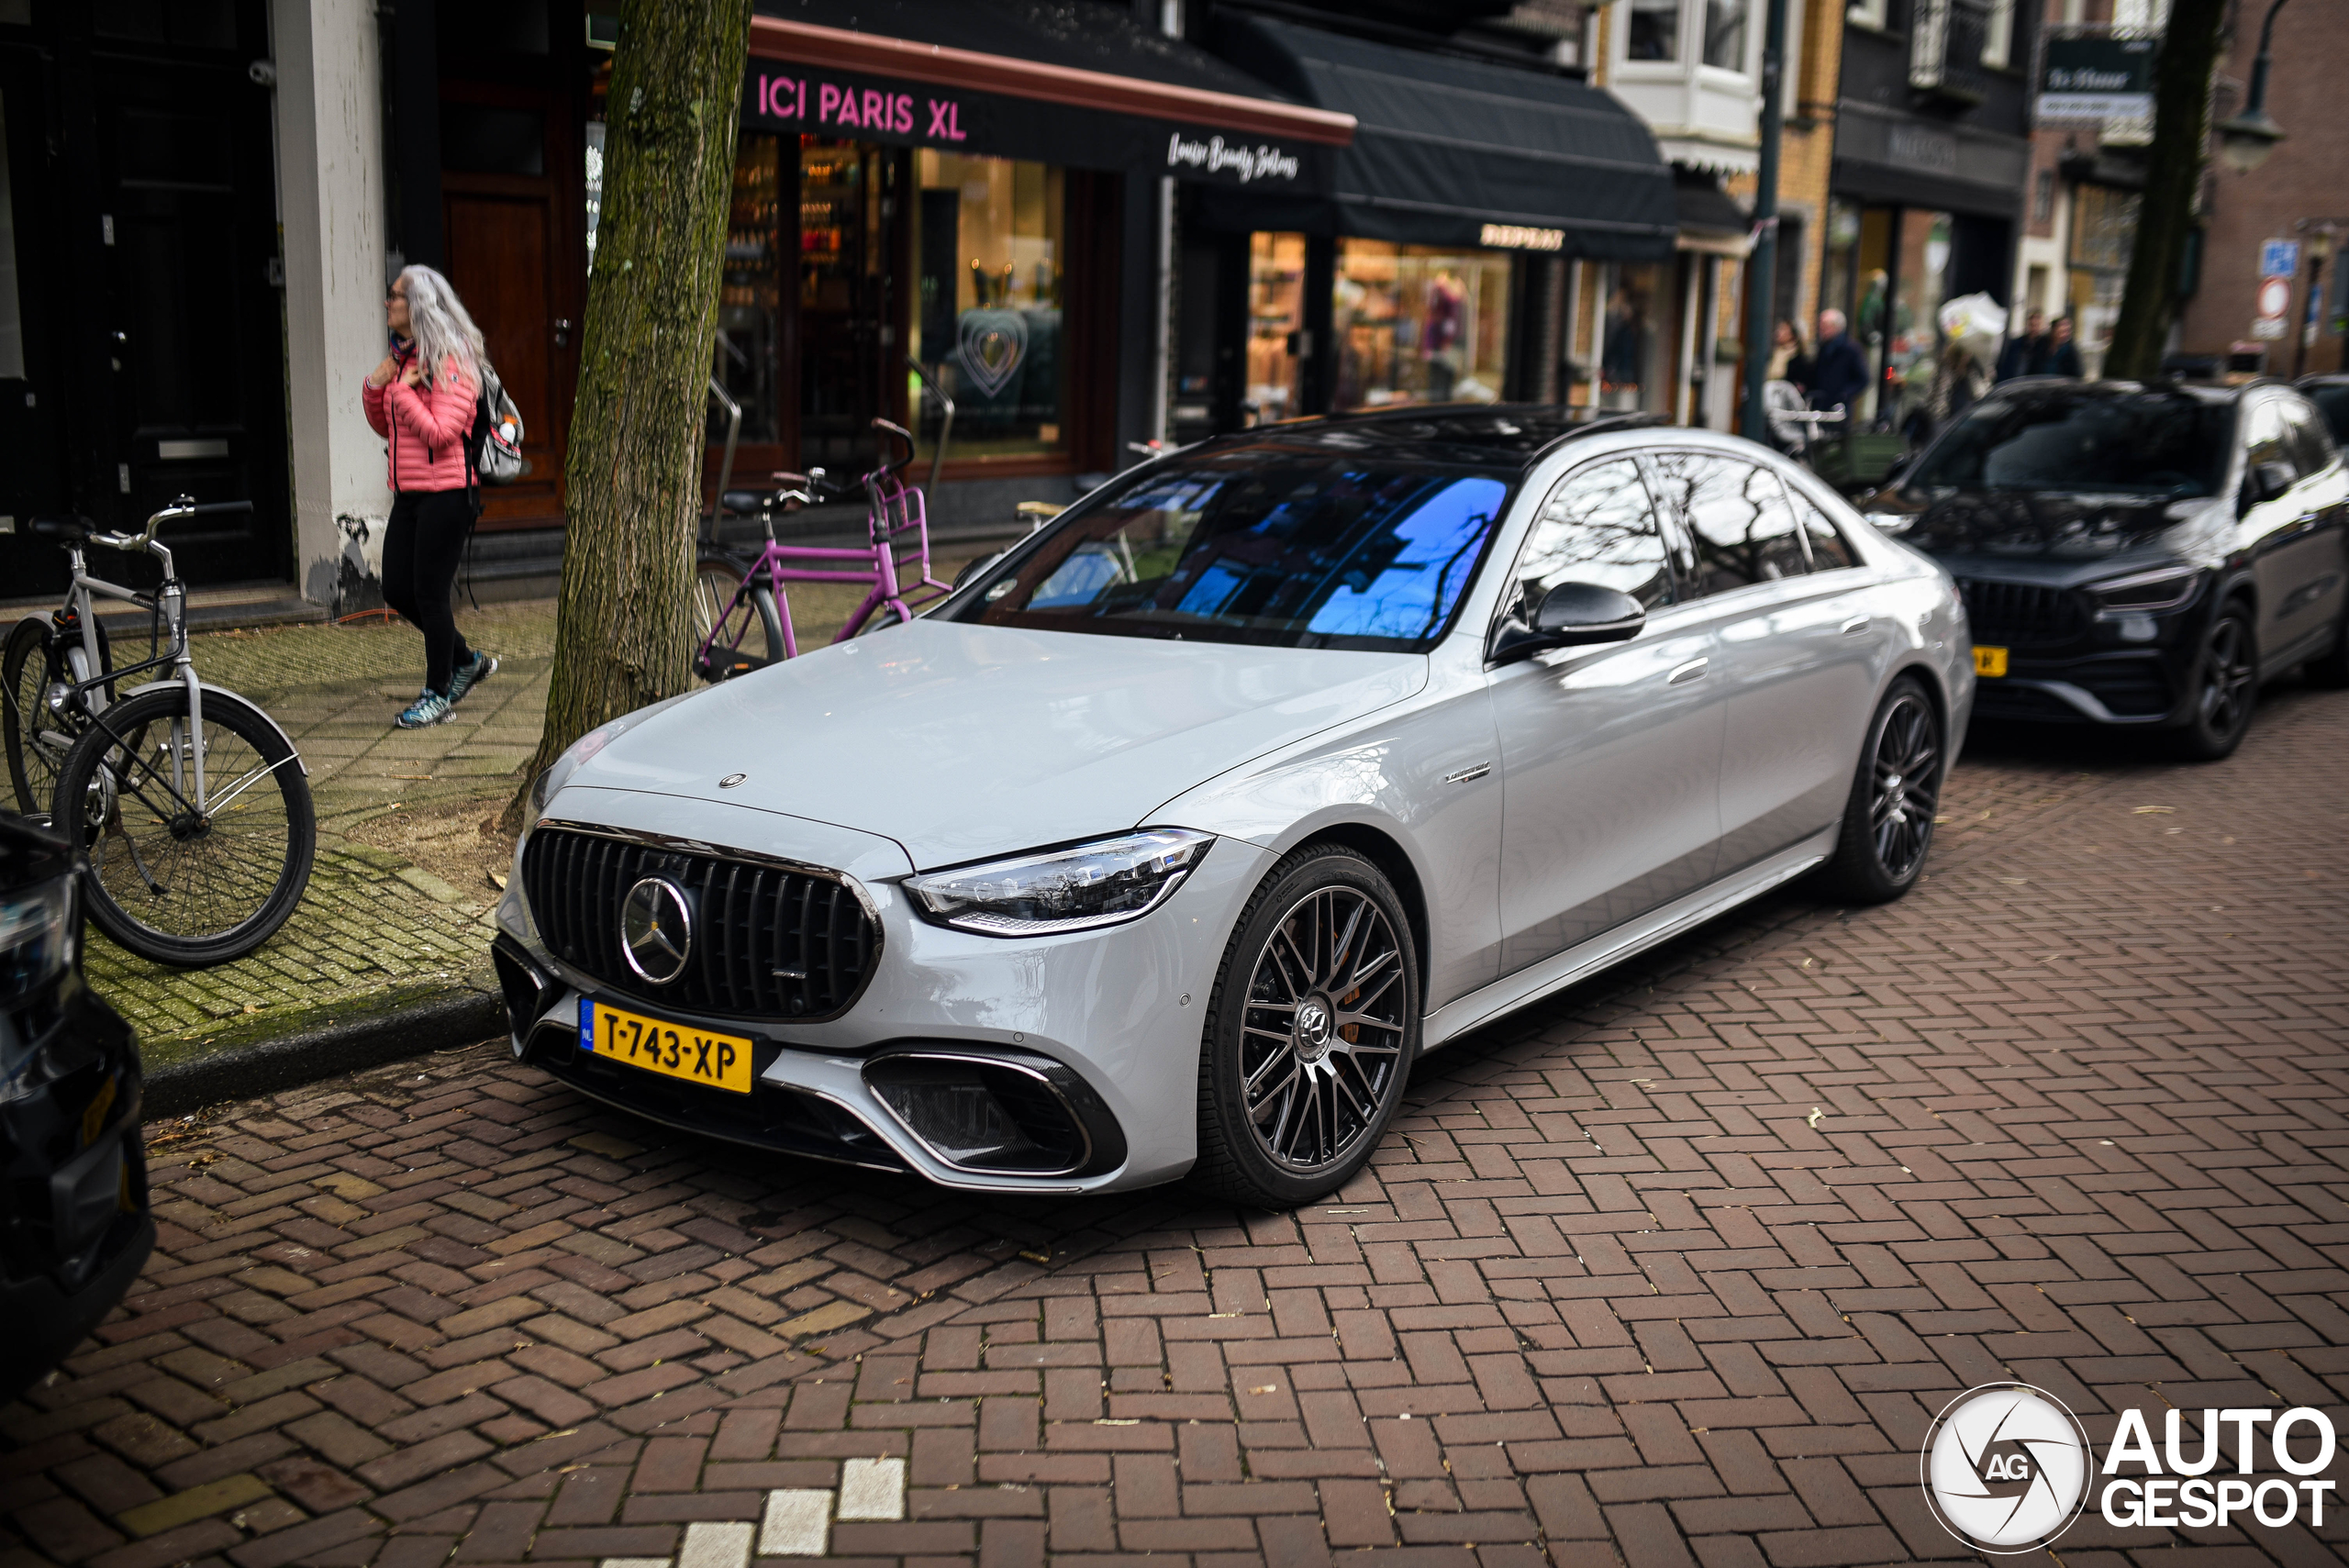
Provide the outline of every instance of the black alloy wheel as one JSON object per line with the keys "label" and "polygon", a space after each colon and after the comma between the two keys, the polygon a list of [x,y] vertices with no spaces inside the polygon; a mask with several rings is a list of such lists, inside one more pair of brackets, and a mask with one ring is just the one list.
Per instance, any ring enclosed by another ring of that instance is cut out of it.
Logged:
{"label": "black alloy wheel", "polygon": [[1938,801],[1947,764],[1941,717],[1915,676],[1902,676],[1890,687],[1871,720],[1834,853],[1824,869],[1824,879],[1845,898],[1861,903],[1884,903],[1905,894],[1920,877],[1932,840]]}
{"label": "black alloy wheel", "polygon": [[1205,1023],[1200,1086],[1200,1148],[1192,1184],[1220,1196],[1270,1207],[1292,1207],[1334,1192],[1364,1166],[1395,1112],[1418,1045],[1419,962],[1403,910],[1388,879],[1367,858],[1343,847],[1321,845],[1299,851],[1276,866],[1247,906],[1227,952]]}
{"label": "black alloy wheel", "polygon": [[2250,726],[2257,695],[2255,644],[2250,621],[2240,603],[2231,603],[2219,613],[2207,630],[2192,680],[2193,706],[2183,727],[2175,733],[2175,751],[2188,761],[2219,761],[2232,754],[2240,745]]}

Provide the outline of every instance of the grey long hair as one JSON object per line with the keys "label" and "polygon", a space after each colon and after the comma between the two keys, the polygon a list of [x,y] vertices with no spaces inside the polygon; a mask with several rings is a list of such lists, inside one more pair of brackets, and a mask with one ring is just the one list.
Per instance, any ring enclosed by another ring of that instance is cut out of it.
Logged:
{"label": "grey long hair", "polygon": [[406,286],[411,336],[427,373],[438,377],[451,356],[478,389],[482,382],[481,367],[486,357],[484,339],[447,278],[433,267],[418,263],[406,266],[397,276]]}

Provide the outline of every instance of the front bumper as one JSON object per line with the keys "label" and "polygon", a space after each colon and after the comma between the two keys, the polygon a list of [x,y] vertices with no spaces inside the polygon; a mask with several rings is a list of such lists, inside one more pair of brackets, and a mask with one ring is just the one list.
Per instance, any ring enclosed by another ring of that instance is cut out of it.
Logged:
{"label": "front bumper", "polygon": [[[842,837],[846,830],[730,805],[577,791],[562,794],[555,815],[573,823],[686,833],[707,845],[845,870],[856,877],[881,930],[880,957],[869,981],[844,1014],[818,1023],[691,1013],[627,995],[561,961],[537,933],[517,872],[498,909],[495,951],[513,1024],[513,1051],[582,1093],[667,1125],[767,1150],[915,1174],[959,1190],[1070,1194],[1142,1187],[1178,1178],[1195,1160],[1197,1067],[1207,997],[1239,910],[1273,856],[1246,840],[1220,840],[1163,906],[1130,924],[1041,939],[1001,940],[935,926],[916,915],[899,884],[907,868]],[[941,1073],[977,1077],[1015,1117],[1067,1123],[1072,1155],[1048,1173],[980,1169],[950,1157],[941,1139],[922,1136],[884,1093],[908,1079]],[[578,1018],[586,998],[753,1040],[753,1087],[749,1095],[671,1079],[580,1049]]]}
{"label": "front bumper", "polygon": [[[2003,648],[2008,668],[2004,676],[1983,675],[1976,681],[1975,715],[1983,719],[2149,728],[2176,725],[2191,717],[2196,657],[2211,609],[2208,583],[2188,602],[2155,612],[2101,612],[2084,590],[1970,576],[1961,571],[1960,580],[1967,595],[1976,646]],[[2009,613],[2019,600],[2031,607],[2027,614]],[[1990,615],[1973,608],[1988,599]]]}
{"label": "front bumper", "polygon": [[154,1242],[139,1118],[141,1074],[135,1041],[126,1022],[87,988],[76,965],[50,992],[0,1013],[0,1060],[8,1065],[0,1084],[0,1400],[11,1396],[62,1358],[128,1290]]}

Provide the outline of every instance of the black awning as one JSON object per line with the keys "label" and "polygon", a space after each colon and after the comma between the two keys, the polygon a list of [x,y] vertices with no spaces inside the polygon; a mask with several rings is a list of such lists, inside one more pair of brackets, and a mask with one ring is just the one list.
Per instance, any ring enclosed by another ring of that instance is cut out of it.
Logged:
{"label": "black awning", "polygon": [[1670,255],[1676,221],[1672,173],[1645,126],[1611,95],[1569,77],[1444,55],[1402,50],[1264,17],[1219,16],[1214,48],[1300,101],[1356,117],[1353,142],[1338,152],[1333,195],[1326,201],[1278,205],[1227,189],[1204,193],[1203,217],[1219,227],[1315,231],[1431,244],[1529,246],[1592,259],[1648,261]]}
{"label": "black awning", "polygon": [[1353,134],[1350,118],[1284,97],[1263,83],[1194,46],[1148,31],[1121,11],[1077,0],[760,0],[751,24],[741,113],[747,125],[1074,166],[1122,170],[1297,195],[1328,192],[1333,150]]}
{"label": "black awning", "polygon": [[1722,189],[1716,176],[1675,168],[1674,174],[1674,194],[1677,224],[1682,231],[1697,233],[1742,236],[1751,231],[1751,215]]}

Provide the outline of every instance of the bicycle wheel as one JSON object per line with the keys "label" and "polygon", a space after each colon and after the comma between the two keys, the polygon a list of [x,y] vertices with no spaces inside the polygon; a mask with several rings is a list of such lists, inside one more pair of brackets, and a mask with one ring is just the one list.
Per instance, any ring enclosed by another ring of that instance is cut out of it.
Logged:
{"label": "bicycle wheel", "polygon": [[[693,642],[696,673],[713,683],[778,660],[783,652],[779,643],[770,638],[768,626],[751,595],[737,596],[747,570],[741,562],[721,552],[705,551],[697,559],[693,593]],[[705,644],[708,645],[708,659],[701,657]]]}
{"label": "bicycle wheel", "polygon": [[[55,710],[48,703],[51,684],[47,643],[50,623],[46,616],[32,616],[21,620],[10,632],[0,658],[0,742],[5,744],[9,777],[18,812],[34,817],[48,811],[54,799],[56,780],[66,754],[87,723],[80,709]],[[111,672],[110,646],[102,626],[97,636],[101,673]]]}
{"label": "bicycle wheel", "polygon": [[253,705],[227,693],[205,691],[201,729],[206,811],[195,812],[188,692],[178,684],[135,695],[106,709],[68,753],[57,784],[55,820],[61,830],[77,822],[88,858],[87,912],[116,942],[146,958],[180,966],[206,965],[243,956],[273,934],[296,906],[307,884],[315,853],[315,806],[298,759],[276,728]]}

